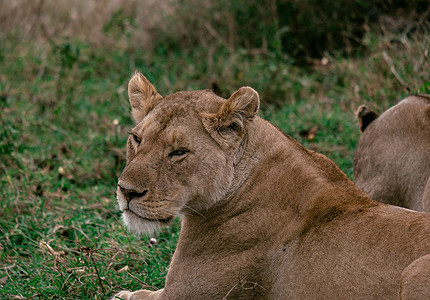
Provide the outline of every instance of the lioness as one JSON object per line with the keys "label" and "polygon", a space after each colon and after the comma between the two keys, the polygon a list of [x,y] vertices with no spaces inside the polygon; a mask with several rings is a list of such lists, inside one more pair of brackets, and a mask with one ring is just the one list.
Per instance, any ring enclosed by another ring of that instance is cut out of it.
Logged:
{"label": "lioness", "polygon": [[129,82],[129,97],[136,126],[131,132],[127,142],[127,164],[118,181],[117,198],[126,225],[135,232],[143,233],[170,222],[178,214],[183,216],[180,238],[169,269],[164,289],[153,291],[144,290],[132,292],[122,291],[115,296],[124,299],[367,299],[393,299],[399,296],[430,296],[429,257],[430,249],[430,216],[373,201],[350,181],[331,160],[320,154],[308,150],[273,125],[257,116],[259,108],[259,95],[251,87],[241,87],[226,100],[209,91],[185,91],[162,97],[142,74],[136,74]]}
{"label": "lioness", "polygon": [[363,105],[358,108],[357,115],[362,133],[355,153],[353,165],[354,180],[355,184],[370,195],[372,199],[385,203],[401,206],[415,210],[430,212],[430,95],[417,95],[408,97],[386,111],[379,116],[369,108]]}

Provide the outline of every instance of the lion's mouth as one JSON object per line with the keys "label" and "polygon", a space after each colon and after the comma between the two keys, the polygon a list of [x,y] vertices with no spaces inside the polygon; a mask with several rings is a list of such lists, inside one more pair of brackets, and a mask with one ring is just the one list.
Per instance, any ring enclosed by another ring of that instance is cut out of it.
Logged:
{"label": "lion's mouth", "polygon": [[127,212],[131,213],[136,216],[146,221],[162,223],[163,224],[167,224],[171,222],[173,218],[173,217],[164,218],[160,219],[156,218],[151,218],[143,217],[140,215],[136,213],[129,209],[127,209],[123,212]]}

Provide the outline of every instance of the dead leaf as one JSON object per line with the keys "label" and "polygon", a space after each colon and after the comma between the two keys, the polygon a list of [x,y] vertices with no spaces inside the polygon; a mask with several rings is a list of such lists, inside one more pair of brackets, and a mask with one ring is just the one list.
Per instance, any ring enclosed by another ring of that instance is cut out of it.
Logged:
{"label": "dead leaf", "polygon": [[129,267],[127,264],[126,266],[122,268],[117,271],[119,273],[128,272],[129,271]]}
{"label": "dead leaf", "polygon": [[39,246],[43,249],[47,251],[52,255],[55,257],[59,257],[65,254],[65,252],[63,251],[55,251],[48,243],[44,241],[40,241]]}
{"label": "dead leaf", "polygon": [[309,129],[307,129],[300,131],[300,135],[306,138],[307,140],[312,141],[315,139],[317,131],[318,131],[318,127],[316,126],[314,126]]}

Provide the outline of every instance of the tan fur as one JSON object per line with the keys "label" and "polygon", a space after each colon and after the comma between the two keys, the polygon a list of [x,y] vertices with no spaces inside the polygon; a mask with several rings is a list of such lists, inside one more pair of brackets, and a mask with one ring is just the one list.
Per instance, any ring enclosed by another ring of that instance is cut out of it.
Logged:
{"label": "tan fur", "polygon": [[408,299],[415,300],[426,299],[430,299],[430,289],[428,285],[429,283],[428,281],[430,277],[430,254],[418,259],[412,263],[403,271],[401,276],[400,295],[400,299]]}
{"label": "tan fur", "polygon": [[[430,179],[430,96],[425,95],[411,96],[405,99],[368,123],[360,138],[354,158],[353,168],[354,172],[354,181],[356,185],[369,194],[372,199],[385,203],[402,206],[413,210],[430,212],[430,184],[426,184]],[[363,122],[362,117],[371,115],[371,110],[361,105],[357,114],[360,126]]]}
{"label": "tan fur", "polygon": [[[163,98],[139,119],[127,144],[127,164],[119,179],[117,195],[120,208],[124,213],[124,221],[133,231],[142,232],[167,223],[174,215],[183,215],[180,238],[168,272],[164,289],[154,292],[149,291],[121,292],[115,295],[123,299],[378,299],[393,299],[398,297],[402,271],[415,260],[430,252],[430,216],[375,202],[353,184],[337,166],[323,155],[310,151],[269,123],[256,115],[259,104],[258,94],[252,88],[244,87],[225,100],[208,91],[180,92]],[[419,285],[428,291],[429,280],[420,278]],[[408,283],[403,287],[402,294],[412,285]]]}

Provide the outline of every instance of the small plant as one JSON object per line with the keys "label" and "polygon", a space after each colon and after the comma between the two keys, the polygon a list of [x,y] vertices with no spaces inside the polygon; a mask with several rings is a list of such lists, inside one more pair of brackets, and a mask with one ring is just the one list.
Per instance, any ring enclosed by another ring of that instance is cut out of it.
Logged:
{"label": "small plant", "polygon": [[419,92],[425,94],[430,94],[430,82],[427,82],[425,83],[420,87]]}

